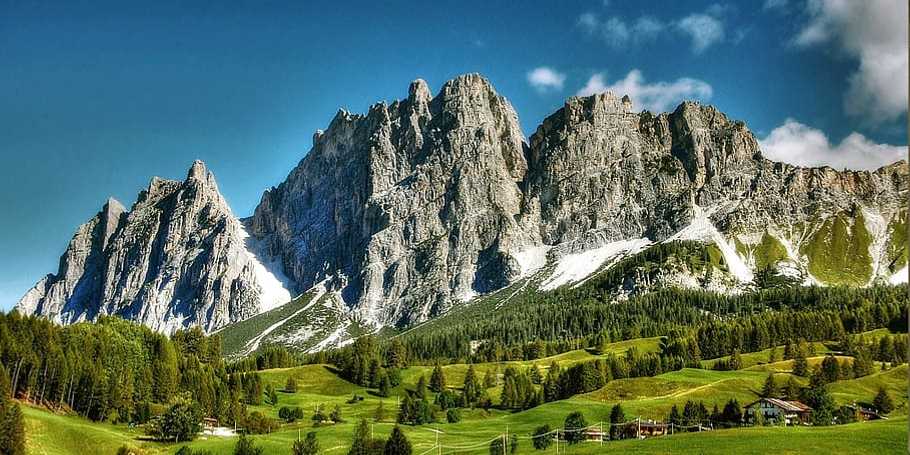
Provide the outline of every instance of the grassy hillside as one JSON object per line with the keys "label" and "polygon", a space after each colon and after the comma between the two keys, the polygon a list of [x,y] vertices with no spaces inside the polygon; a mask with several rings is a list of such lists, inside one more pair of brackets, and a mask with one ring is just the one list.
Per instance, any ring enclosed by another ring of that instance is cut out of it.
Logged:
{"label": "grassy hillside", "polygon": [[[673,404],[682,407],[687,400],[702,401],[710,408],[734,398],[745,404],[756,399],[769,370],[783,371],[780,376],[788,376],[785,361],[734,371],[685,369],[650,377],[614,380],[599,390],[521,412],[462,410],[462,421],[455,424],[444,423],[404,428],[417,454],[433,449],[436,439],[433,429],[441,431],[442,453],[455,453],[455,447],[466,447],[464,453],[488,453],[487,442],[507,430],[522,437],[518,453],[546,453],[533,450],[529,436],[539,424],[561,427],[566,415],[580,409],[590,424],[609,420],[610,407],[620,402],[628,418],[664,419]],[[649,440],[611,442],[602,447],[596,443],[585,443],[570,447],[566,453],[666,453],[671,450],[689,453],[765,453],[770,450],[786,453],[903,453],[907,435],[907,365],[857,379],[833,383],[829,388],[838,403],[869,402],[881,385],[890,390],[898,408],[891,420],[822,428],[747,428],[677,435]],[[276,418],[280,406],[299,406],[305,410],[304,420],[278,427],[270,434],[253,437],[266,453],[286,453],[299,434],[316,431],[323,453],[345,454],[357,421],[361,418],[369,419],[376,437],[386,437],[394,425],[397,398],[414,385],[420,374],[429,376],[431,367],[413,365],[402,372],[404,384],[394,389],[390,398],[381,399],[366,389],[339,378],[329,365],[308,365],[299,367],[267,370],[260,373],[264,381],[281,390],[289,377],[294,377],[299,385],[296,393],[279,392],[278,406],[263,405],[248,407]],[[43,454],[114,453],[123,443],[140,448],[146,454],[173,454],[181,446],[143,441],[142,431],[121,425],[95,424],[79,417],[57,415],[41,409],[25,407],[30,453]],[[189,444],[193,448],[210,450],[216,454],[231,454],[237,438],[201,437]],[[341,407],[344,423],[313,428],[310,418],[316,405],[322,405],[328,413],[336,406]],[[563,367],[598,357],[583,349],[535,361],[543,369],[554,360]],[[632,347],[648,352],[658,349],[657,338],[645,338],[610,344],[608,350],[619,354]],[[467,365],[457,364],[444,367],[449,387],[461,385]],[[506,363],[475,364],[479,375],[492,368],[503,370]],[[373,421],[381,401],[385,410],[385,420]],[[761,361],[763,353],[750,353],[742,357]],[[488,390],[496,402],[499,398],[499,387]],[[354,394],[364,397],[362,401],[348,403]],[[528,367],[532,362],[508,362]]]}

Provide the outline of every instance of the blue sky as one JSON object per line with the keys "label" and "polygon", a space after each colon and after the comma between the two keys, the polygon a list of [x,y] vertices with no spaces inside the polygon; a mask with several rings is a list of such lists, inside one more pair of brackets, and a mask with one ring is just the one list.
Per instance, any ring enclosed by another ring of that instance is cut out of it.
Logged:
{"label": "blue sky", "polygon": [[898,0],[859,2],[842,1],[666,2],[661,4],[617,1],[553,2],[461,1],[435,4],[400,2],[167,2],[37,2],[0,0],[0,257],[0,309],[8,309],[42,275],[56,271],[57,261],[77,226],[93,215],[110,195],[129,205],[153,175],[181,179],[194,158],[206,161],[237,216],[249,216],[265,188],[278,184],[310,148],[313,131],[326,126],[339,107],[362,113],[374,102],[405,97],[410,80],[424,78],[434,91],[449,78],[467,72],[481,72],[514,104],[527,135],[569,96],[611,89],[631,94],[636,106],[669,111],[684,97],[713,103],[733,118],[744,120],[763,142],[767,154],[793,163],[869,169],[907,154],[907,2]]}

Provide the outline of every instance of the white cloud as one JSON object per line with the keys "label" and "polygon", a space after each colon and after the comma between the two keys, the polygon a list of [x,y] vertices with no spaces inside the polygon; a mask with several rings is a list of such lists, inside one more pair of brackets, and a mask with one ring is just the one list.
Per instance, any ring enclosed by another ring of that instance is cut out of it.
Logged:
{"label": "white cloud", "polygon": [[724,25],[717,17],[706,14],[692,14],[680,20],[675,24],[678,30],[688,35],[692,41],[692,49],[694,53],[700,53],[714,44],[719,42],[725,38]]}
{"label": "white cloud", "polygon": [[904,0],[875,0],[861,1],[839,0],[808,0],[807,9],[810,19],[794,40],[798,46],[806,47],[831,42],[859,61],[859,67],[849,78],[849,86],[844,99],[845,110],[849,115],[864,116],[872,123],[894,120],[907,111],[909,70],[907,41],[908,31],[908,2]]}
{"label": "white cloud", "polygon": [[612,47],[617,48],[632,44],[637,44],[655,39],[665,27],[663,23],[651,16],[642,16],[630,22],[620,17],[612,17],[602,20],[596,14],[588,12],[580,15],[578,19],[578,25],[591,35],[599,37]]}
{"label": "white cloud", "polygon": [[615,16],[602,19],[596,14],[589,11],[578,16],[577,25],[591,35],[599,37],[613,48],[622,48],[629,45],[636,45],[654,40],[663,32],[669,29],[685,35],[691,39],[693,52],[700,53],[709,47],[723,40],[725,36],[724,16],[734,13],[736,8],[728,4],[712,4],[706,8],[703,13],[694,13],[677,20],[664,22],[652,16],[641,16],[634,20]]}
{"label": "white cloud", "polygon": [[563,74],[549,67],[538,67],[527,73],[527,79],[530,85],[541,92],[551,90],[562,90],[566,76]]}
{"label": "white cloud", "polygon": [[873,170],[907,157],[908,150],[906,146],[898,146],[875,143],[859,133],[853,132],[836,145],[831,144],[828,138],[822,131],[802,124],[792,119],[787,119],[782,126],[776,128],[765,138],[759,141],[764,157],[777,161],[781,161],[801,166],[820,166],[827,165],[837,169]]}
{"label": "white cloud", "polygon": [[634,69],[627,74],[625,78],[608,85],[602,73],[593,74],[585,86],[577,92],[577,96],[588,96],[592,94],[610,91],[618,96],[629,95],[634,105],[641,109],[656,112],[666,112],[684,100],[689,99],[707,100],[713,95],[713,89],[709,84],[701,80],[689,78],[681,78],[671,82],[646,83],[640,70]]}

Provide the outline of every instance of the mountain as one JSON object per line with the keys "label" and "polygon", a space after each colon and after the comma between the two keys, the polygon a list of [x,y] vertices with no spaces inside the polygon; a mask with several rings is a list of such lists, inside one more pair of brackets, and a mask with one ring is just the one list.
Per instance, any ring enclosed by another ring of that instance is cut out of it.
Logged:
{"label": "mountain", "polygon": [[200,161],[195,161],[183,182],[153,178],[147,189],[141,192],[129,212],[115,199],[109,199],[100,212],[78,229],[61,259],[58,272],[43,278],[18,302],[19,312],[43,315],[62,324],[94,319],[104,315],[115,315],[140,322],[159,331],[168,332],[190,325],[199,325],[209,331],[291,300],[290,295],[275,275],[268,272],[253,252],[253,243],[222,197],[213,176]]}
{"label": "mountain", "polygon": [[[174,211],[140,200],[126,216],[108,207],[78,232],[62,261],[59,273],[43,280],[19,303],[19,309],[68,322],[116,313],[160,329],[196,323],[211,331],[238,320],[223,332],[241,353],[268,341],[310,350],[342,343],[359,333],[390,325],[403,326],[428,320],[478,296],[519,285],[545,291],[578,284],[626,258],[644,254],[655,244],[689,240],[703,246],[704,265],[666,256],[649,268],[626,271],[615,283],[617,298],[665,286],[700,288],[735,294],[755,288],[770,271],[807,284],[860,286],[907,280],[906,211],[909,166],[903,161],[872,172],[796,167],[763,159],[757,140],[742,122],[731,120],[714,107],[686,101],[670,113],[635,112],[629,99],[607,94],[570,98],[525,141],[514,108],[482,77],[471,73],[446,82],[434,97],[424,81],[412,82],[407,99],[374,105],[363,115],[339,111],[326,130],[315,133],[313,147],[280,185],[265,192],[253,215],[241,223],[233,217],[216,190],[207,192],[210,210],[195,202]],[[159,240],[163,231],[131,229],[148,211],[164,221],[202,212],[219,223],[179,226],[173,244]],[[283,296],[302,295],[278,309],[261,295],[277,287]],[[145,271],[132,273],[118,258],[140,246],[146,254],[127,263]],[[264,286],[258,275],[271,276],[280,286]],[[190,182],[168,182],[171,195]],[[196,236],[209,241],[191,243]]]}

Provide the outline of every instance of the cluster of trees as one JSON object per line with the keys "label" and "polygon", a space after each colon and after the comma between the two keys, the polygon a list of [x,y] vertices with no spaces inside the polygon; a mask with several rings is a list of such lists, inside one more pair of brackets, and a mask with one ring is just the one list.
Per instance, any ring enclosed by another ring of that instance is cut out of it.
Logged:
{"label": "cluster of trees", "polygon": [[[297,366],[303,363],[302,359],[296,354],[289,351],[283,347],[270,345],[261,348],[254,353],[227,366],[229,372],[240,372],[259,371],[267,369],[280,368],[288,368]],[[174,339],[179,335],[175,334]]]}
{"label": "cluster of trees", "polygon": [[[325,354],[324,360],[334,363],[339,369],[339,375],[353,383],[366,387],[377,388],[380,396],[387,397],[391,388],[395,387],[401,383],[401,375],[400,370],[408,365],[406,353],[402,345],[394,340],[381,351],[379,341],[372,334],[359,337],[351,346]],[[319,360],[314,357],[310,360]]]}
{"label": "cluster of trees", "polygon": [[0,453],[7,455],[23,455],[26,453],[25,446],[25,430],[23,417],[20,406],[10,399],[10,379],[4,367],[0,363]]}
{"label": "cluster of trees", "polygon": [[149,433],[162,440],[183,441],[193,438],[203,417],[213,417],[226,424],[257,430],[277,426],[262,415],[248,414],[245,406],[261,404],[263,395],[262,382],[254,369],[294,364],[295,359],[279,349],[269,349],[253,358],[229,366],[222,358],[220,337],[206,335],[198,328],[176,332],[170,339],[143,326],[112,317],[102,317],[95,323],[83,323],[62,327],[41,318],[20,316],[16,311],[0,315],[0,361],[9,375],[9,396],[55,408],[64,408],[94,421],[127,422],[139,424],[149,423]]}
{"label": "cluster of trees", "polygon": [[369,425],[366,420],[361,419],[357,427],[354,432],[351,446],[347,455],[411,455],[413,449],[411,444],[400,427],[396,425],[393,429],[388,439],[384,440],[373,437]]}
{"label": "cluster of trees", "polygon": [[[576,288],[543,293],[531,291],[515,294],[509,302],[495,313],[472,318],[474,309],[466,309],[462,318],[457,318],[458,313],[396,338],[410,359],[420,362],[448,359],[463,362],[481,362],[511,360],[528,360],[593,345],[591,337],[616,341],[640,337],[663,336],[678,329],[690,333],[697,342],[702,358],[723,357],[738,349],[742,352],[754,352],[801,337],[811,340],[840,339],[841,335],[885,327],[898,331],[906,331],[905,287],[844,288],[790,287],[763,289],[750,293],[732,296],[697,290],[666,289],[632,297],[627,301],[615,303],[608,271]],[[474,340],[483,340],[479,347]]]}
{"label": "cluster of trees", "polygon": [[688,400],[680,413],[678,406],[673,405],[667,418],[666,422],[672,424],[676,427],[673,431],[689,431],[690,427],[710,424],[717,428],[731,427],[740,425],[743,418],[743,412],[742,405],[735,399],[730,399],[724,406],[721,411],[715,403],[710,413],[704,403]]}
{"label": "cluster of trees", "polygon": [[543,381],[543,401],[547,402],[564,399],[577,394],[590,392],[598,389],[615,379],[649,376],[654,376],[669,371],[675,371],[687,366],[698,366],[692,360],[669,353],[651,353],[641,354],[633,347],[621,355],[609,354],[606,359],[578,363],[565,369],[560,368],[555,362],[551,364]]}

